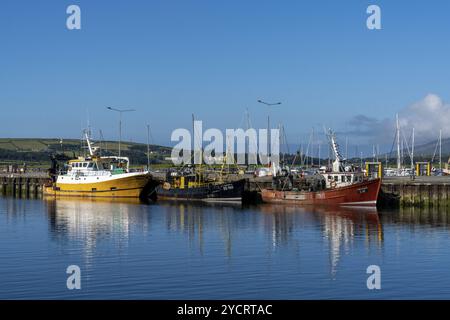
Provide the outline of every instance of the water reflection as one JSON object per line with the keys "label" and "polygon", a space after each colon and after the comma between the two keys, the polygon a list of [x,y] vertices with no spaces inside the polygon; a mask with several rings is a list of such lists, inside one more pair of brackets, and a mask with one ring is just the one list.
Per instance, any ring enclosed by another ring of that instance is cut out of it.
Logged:
{"label": "water reflection", "polygon": [[197,243],[200,254],[204,253],[204,234],[209,231],[214,234],[219,234],[223,242],[226,256],[231,258],[232,252],[233,235],[243,229],[251,225],[253,219],[245,213],[249,213],[239,204],[205,204],[195,203],[197,204],[182,202],[178,203],[174,202],[161,202],[158,206],[165,212],[165,224],[168,232],[175,232],[184,234],[187,238],[192,247]]}
{"label": "water reflection", "polygon": [[52,239],[63,245],[70,241],[83,244],[85,262],[89,262],[90,258],[94,256],[96,248],[99,242],[112,240],[116,250],[119,254],[125,250],[128,246],[130,234],[130,229],[132,225],[138,225],[143,232],[147,232],[150,221],[143,215],[145,206],[136,200],[127,201],[121,200],[116,201],[109,199],[92,199],[54,198],[50,197],[44,199],[49,219],[50,231],[50,235]]}
{"label": "water reflection", "polygon": [[327,210],[322,219],[324,227],[324,237],[328,240],[329,248],[330,272],[334,278],[336,274],[339,260],[342,254],[342,251],[348,254],[354,245],[355,240],[359,241],[363,239],[366,250],[369,251],[373,246],[378,249],[382,248],[383,242],[383,229],[378,217],[378,213],[376,209],[359,208],[351,209],[337,208],[333,210]]}
{"label": "water reflection", "polygon": [[272,237],[272,244],[274,247],[287,244],[292,239],[292,230],[300,229],[306,224],[314,225],[320,228],[322,235],[322,239],[326,242],[329,256],[330,272],[333,277],[336,274],[337,268],[342,252],[348,253],[355,242],[364,239],[364,244],[367,250],[370,250],[373,244],[377,248],[381,248],[383,244],[383,228],[378,216],[378,211],[374,208],[357,208],[335,207],[306,207],[265,205],[261,207],[263,212],[269,217],[266,222],[271,231]]}
{"label": "water reflection", "polygon": [[428,227],[443,227],[448,228],[450,224],[450,207],[438,208],[415,208],[412,207],[408,208],[401,208],[393,210],[384,210],[380,212],[380,218],[383,223],[394,224],[400,224],[414,228],[415,226]]}
{"label": "water reflection", "polygon": [[[366,296],[357,283],[353,288],[350,282],[360,283],[361,269],[372,263],[381,264],[393,283],[401,287],[412,278],[420,276],[415,296],[420,297],[449,287],[446,281],[448,255],[445,250],[450,240],[450,209],[428,209],[406,208],[391,210],[367,210],[360,208],[304,208],[292,206],[263,205],[246,207],[231,205],[210,205],[162,202],[153,204],[143,204],[137,201],[116,201],[96,199],[56,199],[36,200],[0,198],[0,238],[3,244],[1,252],[5,261],[0,268],[5,284],[18,275],[24,281],[14,284],[17,295],[21,297],[35,277],[35,266],[48,275],[38,287],[40,292],[47,289],[47,281],[54,281],[54,275],[69,263],[80,264],[91,288],[90,295],[95,298],[105,296],[120,299],[123,290],[131,294],[141,290],[135,297],[148,297],[149,288],[158,288],[157,297],[173,297],[173,293],[183,294],[189,291],[192,297],[207,297],[228,298],[227,293],[212,293],[216,287],[245,298],[253,297],[257,289],[265,297],[293,297],[298,295],[310,298],[309,294],[324,291],[324,297],[341,297],[341,291],[348,297]],[[59,289],[55,280],[53,287],[48,287],[47,296],[54,296]],[[113,279],[120,290],[109,286],[109,279]],[[383,291],[384,297],[391,298],[389,291]],[[23,261],[37,262],[29,265]]]}
{"label": "water reflection", "polygon": [[126,201],[67,199],[47,199],[46,202],[52,238],[63,244],[67,241],[82,241],[84,248],[85,256],[87,260],[94,255],[97,243],[105,239],[113,240],[119,252],[128,246],[131,226],[137,228],[136,232],[150,233],[152,214],[157,216],[158,222],[155,228],[165,228],[166,232],[182,235],[186,238],[192,250],[198,250],[199,254],[204,255],[205,233],[220,235],[225,255],[230,259],[233,254],[234,245],[246,245],[235,240],[241,233],[257,234],[262,232],[267,240],[266,245],[273,251],[281,247],[298,249],[302,230],[306,228],[319,228],[323,242],[329,255],[330,273],[335,276],[341,255],[350,251],[355,241],[364,243],[365,248],[370,251],[372,247],[381,248],[383,244],[383,228],[376,209],[351,208],[305,208],[292,206],[264,205],[253,207],[242,207],[238,205],[207,205],[187,203],[172,203],[162,202],[157,205],[144,205],[137,201]]}

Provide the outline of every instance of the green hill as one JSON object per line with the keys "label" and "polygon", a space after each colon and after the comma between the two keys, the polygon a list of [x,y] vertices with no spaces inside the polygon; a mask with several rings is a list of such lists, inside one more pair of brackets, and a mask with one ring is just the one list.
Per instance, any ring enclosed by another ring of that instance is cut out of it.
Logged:
{"label": "green hill", "polygon": [[[14,162],[23,163],[23,162],[40,164],[49,162],[50,156],[56,153],[63,153],[70,157],[74,157],[85,154],[87,151],[86,146],[80,140],[74,139],[63,139],[61,144],[60,139],[34,138],[0,138],[0,163],[10,163]],[[125,141],[121,143],[121,154],[130,158],[132,164],[137,165],[143,165],[147,164],[147,144],[128,142]],[[157,145],[150,145],[150,158],[152,164],[166,163],[165,158],[170,156],[171,148]],[[117,155],[120,144],[116,141],[98,141],[94,144],[99,147],[102,155]]]}

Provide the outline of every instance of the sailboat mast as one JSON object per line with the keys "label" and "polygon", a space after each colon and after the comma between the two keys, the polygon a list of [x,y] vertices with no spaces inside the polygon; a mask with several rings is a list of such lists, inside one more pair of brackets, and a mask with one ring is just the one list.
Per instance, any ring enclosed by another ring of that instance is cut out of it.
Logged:
{"label": "sailboat mast", "polygon": [[319,141],[318,144],[318,165],[320,169],[321,163],[321,145]]}
{"label": "sailboat mast", "polygon": [[400,172],[401,166],[401,160],[400,143],[400,130],[398,114],[396,114],[396,127],[397,145],[397,168]]}
{"label": "sailboat mast", "polygon": [[439,134],[439,162],[440,170],[442,170],[442,129],[440,129]]}
{"label": "sailboat mast", "polygon": [[150,169],[150,127],[148,123],[147,125],[147,171],[151,170]]}
{"label": "sailboat mast", "polygon": [[345,157],[347,161],[348,159],[348,137],[346,137],[346,142],[345,153]]}
{"label": "sailboat mast", "polygon": [[411,158],[411,169],[414,169],[414,152],[415,136],[415,130],[413,127],[412,132],[412,141]]}
{"label": "sailboat mast", "polygon": [[311,147],[311,168],[313,168],[314,164],[314,126],[312,129]]}
{"label": "sailboat mast", "polygon": [[379,144],[377,144],[376,147],[376,162],[379,162],[379,151],[380,153],[379,148]]}
{"label": "sailboat mast", "polygon": [[271,156],[270,143],[270,109],[269,107],[269,111],[267,119],[267,151],[268,157],[267,161],[269,168],[271,165],[270,160]]}

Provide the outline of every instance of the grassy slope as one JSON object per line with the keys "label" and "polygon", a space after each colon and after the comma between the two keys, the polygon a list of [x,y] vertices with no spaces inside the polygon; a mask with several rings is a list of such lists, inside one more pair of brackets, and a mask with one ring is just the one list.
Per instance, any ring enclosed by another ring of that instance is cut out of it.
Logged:
{"label": "grassy slope", "polygon": [[[23,162],[33,163],[34,162],[40,163],[49,161],[49,154],[63,151],[70,157],[80,154],[81,150],[81,144],[80,140],[74,139],[63,139],[63,149],[61,150],[60,139],[41,138],[0,138],[0,163]],[[132,162],[143,164],[146,160],[147,144],[127,142],[121,142],[121,148],[123,155],[130,156]],[[151,162],[160,162],[166,157],[170,155],[170,148],[151,144],[150,149],[152,153],[151,158],[159,160]],[[119,143],[115,141],[105,141],[101,143],[97,141],[96,146],[101,147],[102,151],[117,154]]]}
{"label": "grassy slope", "polygon": [[[58,147],[60,144],[60,139],[50,139],[46,138],[42,139],[36,138],[0,138],[0,149],[12,150],[16,151],[27,152],[42,152],[46,151],[49,147],[57,145]],[[71,149],[74,147],[78,147],[81,145],[80,140],[74,139],[63,139],[63,147]],[[118,150],[119,143],[115,141],[105,141],[101,143],[103,149],[114,150]],[[123,141],[125,142],[121,142],[121,150],[129,150],[130,148],[138,146],[147,148],[145,144],[128,142]],[[171,148],[155,145],[151,145],[151,150],[162,150],[166,149],[168,150]],[[96,142],[96,145],[99,146],[101,142]]]}

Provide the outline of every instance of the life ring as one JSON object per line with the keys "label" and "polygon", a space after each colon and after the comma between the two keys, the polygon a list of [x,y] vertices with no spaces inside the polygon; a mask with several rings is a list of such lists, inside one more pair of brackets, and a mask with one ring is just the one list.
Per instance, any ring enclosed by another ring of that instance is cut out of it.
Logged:
{"label": "life ring", "polygon": [[163,189],[169,190],[171,188],[171,184],[168,182],[164,182],[163,187]]}
{"label": "life ring", "polygon": [[333,181],[330,182],[330,187],[332,188],[336,188],[337,184],[337,182],[333,180]]}

